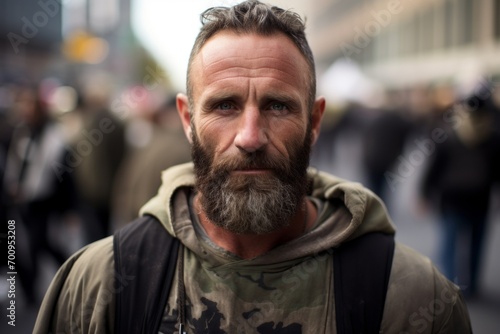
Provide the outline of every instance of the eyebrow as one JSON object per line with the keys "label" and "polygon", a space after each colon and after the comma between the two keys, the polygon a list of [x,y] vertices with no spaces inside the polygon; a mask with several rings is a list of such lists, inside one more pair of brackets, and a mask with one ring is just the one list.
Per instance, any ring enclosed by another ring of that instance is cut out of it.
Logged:
{"label": "eyebrow", "polygon": [[242,99],[236,94],[227,92],[228,93],[222,92],[218,92],[213,94],[201,103],[201,108],[203,109],[207,107],[210,107],[214,105],[223,101],[232,101],[237,102],[235,103],[241,102]]}
{"label": "eyebrow", "polygon": [[267,92],[262,99],[264,103],[265,104],[272,103],[270,102],[277,101],[286,104],[292,109],[299,109],[300,107],[300,103],[296,100],[298,99],[294,98],[288,94],[283,94],[275,92]]}

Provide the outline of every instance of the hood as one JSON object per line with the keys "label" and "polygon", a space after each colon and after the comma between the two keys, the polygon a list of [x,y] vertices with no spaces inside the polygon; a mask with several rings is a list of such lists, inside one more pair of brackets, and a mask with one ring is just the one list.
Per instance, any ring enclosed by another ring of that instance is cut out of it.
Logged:
{"label": "hood", "polygon": [[[300,253],[312,254],[330,248],[335,247],[348,240],[353,239],[370,232],[379,232],[394,234],[395,230],[384,204],[375,194],[358,183],[349,182],[309,167],[308,172],[309,177],[312,181],[312,190],[309,195],[325,202],[327,207],[331,212],[324,221],[318,224],[308,233],[302,237],[289,242],[294,250],[290,256],[297,256],[297,250],[293,246],[295,240],[300,240],[300,245],[309,244],[308,249],[301,249]],[[195,180],[193,163],[186,163],[165,170],[162,174],[162,184],[157,195],[144,205],[140,211],[140,215],[150,214],[159,219],[168,232],[189,247],[190,242],[184,242],[195,234],[188,219],[179,219],[180,216],[186,217],[187,207],[187,199],[182,199],[185,207],[180,214],[178,206],[172,203],[181,203],[174,194],[179,190],[193,189]],[[304,243],[304,238],[312,239],[310,243]],[[190,237],[186,237],[186,229],[190,230]]]}

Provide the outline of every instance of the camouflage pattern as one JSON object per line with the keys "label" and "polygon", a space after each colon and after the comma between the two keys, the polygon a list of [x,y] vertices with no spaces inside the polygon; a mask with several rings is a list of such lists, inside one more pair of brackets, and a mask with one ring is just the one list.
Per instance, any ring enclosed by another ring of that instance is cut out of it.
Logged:
{"label": "camouflage pattern", "polygon": [[[334,312],[333,305],[333,262],[331,249],[313,254],[277,263],[273,262],[273,252],[287,252],[287,244],[254,260],[244,260],[228,253],[212,244],[206,235],[198,235],[201,252],[200,256],[188,248],[184,252],[184,268],[183,277],[185,285],[186,299],[185,309],[187,321],[186,328],[188,333],[310,333],[333,332],[335,327],[330,313]],[[160,331],[162,333],[173,333],[178,322],[179,298],[177,287],[179,274],[177,271]],[[331,215],[332,207],[324,205],[316,226]],[[212,261],[203,260],[210,257]],[[300,251],[295,247],[294,252]],[[195,218],[194,224],[198,224]]]}
{"label": "camouflage pattern", "polygon": [[[192,163],[169,168],[163,175],[163,183],[158,195],[143,207],[142,214],[152,214],[160,220],[167,231],[183,243],[184,267],[186,330],[190,333],[336,333],[332,261],[335,248],[344,242],[371,232],[396,233],[382,202],[371,192],[363,187],[311,169],[309,173],[312,184],[311,196],[320,209],[320,214],[316,223],[307,233],[251,260],[243,260],[215,246],[191,218],[189,203],[194,183]],[[113,238],[107,238],[87,246],[75,254],[60,268],[46,294],[35,325],[34,334],[61,333],[114,333],[115,296],[132,284],[135,277],[117,277],[114,271]],[[438,272],[429,259],[397,242],[395,251],[380,333],[417,334],[469,334],[471,330],[469,315],[459,288]],[[176,274],[160,329],[160,333],[173,333],[178,323],[178,273]]]}

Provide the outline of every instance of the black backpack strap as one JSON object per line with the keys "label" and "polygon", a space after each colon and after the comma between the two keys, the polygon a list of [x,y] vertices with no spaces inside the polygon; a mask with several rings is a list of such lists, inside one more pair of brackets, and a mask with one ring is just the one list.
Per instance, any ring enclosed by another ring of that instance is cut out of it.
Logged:
{"label": "black backpack strap", "polygon": [[[159,328],[174,276],[177,261],[176,261],[179,248],[179,241],[171,236],[156,218],[151,216],[143,216],[115,232],[113,242],[115,266],[115,287],[117,291],[116,296],[115,333],[125,334],[130,333],[157,333]],[[122,280],[126,277],[127,281]]]}
{"label": "black backpack strap", "polygon": [[370,233],[348,242],[334,250],[334,288],[337,331],[338,334],[368,334],[379,333],[391,269],[395,245],[394,235],[379,233]]}

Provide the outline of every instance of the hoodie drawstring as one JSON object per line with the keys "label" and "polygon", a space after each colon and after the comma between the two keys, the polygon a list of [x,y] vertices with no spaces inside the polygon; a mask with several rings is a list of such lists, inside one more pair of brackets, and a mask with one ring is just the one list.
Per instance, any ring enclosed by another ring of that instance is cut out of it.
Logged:
{"label": "hoodie drawstring", "polygon": [[186,319],[185,318],[185,298],[186,300],[184,281],[184,250],[182,244],[181,244],[179,249],[178,262],[178,302],[179,315],[178,319],[179,323],[179,334],[186,334],[184,327]]}

